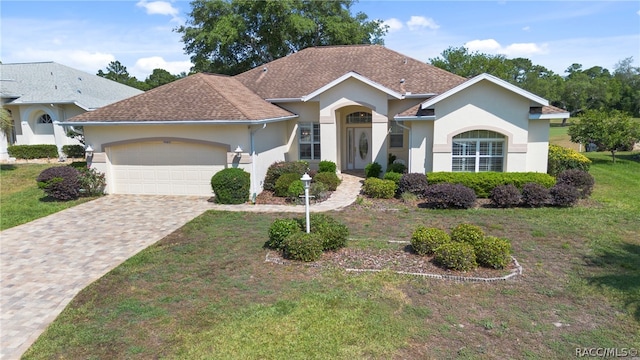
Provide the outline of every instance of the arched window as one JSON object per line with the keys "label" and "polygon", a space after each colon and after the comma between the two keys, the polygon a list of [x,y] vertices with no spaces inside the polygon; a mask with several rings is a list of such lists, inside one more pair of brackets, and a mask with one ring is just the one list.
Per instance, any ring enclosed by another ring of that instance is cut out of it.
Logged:
{"label": "arched window", "polygon": [[47,114],[42,114],[38,119],[38,124],[52,124],[52,118]]}
{"label": "arched window", "polygon": [[474,130],[468,132],[462,133],[453,137],[452,158],[452,171],[457,172],[485,172],[489,171],[502,172],[504,161],[505,136],[496,132],[487,130]]}
{"label": "arched window", "polygon": [[353,112],[355,113],[348,114],[346,118],[348,124],[354,124],[371,123],[372,121],[372,114],[367,112]]}

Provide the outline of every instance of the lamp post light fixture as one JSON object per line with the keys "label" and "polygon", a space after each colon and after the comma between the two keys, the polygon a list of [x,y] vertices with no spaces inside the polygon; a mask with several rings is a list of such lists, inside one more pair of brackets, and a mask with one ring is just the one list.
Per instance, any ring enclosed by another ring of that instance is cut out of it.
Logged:
{"label": "lamp post light fixture", "polygon": [[306,224],[306,233],[310,233],[310,224],[309,203],[309,193],[310,185],[312,178],[305,171],[305,173],[300,180],[302,181],[304,186],[305,192],[305,204]]}
{"label": "lamp post light fixture", "polygon": [[243,149],[238,145],[236,149],[234,151],[235,155],[240,157],[243,151]]}

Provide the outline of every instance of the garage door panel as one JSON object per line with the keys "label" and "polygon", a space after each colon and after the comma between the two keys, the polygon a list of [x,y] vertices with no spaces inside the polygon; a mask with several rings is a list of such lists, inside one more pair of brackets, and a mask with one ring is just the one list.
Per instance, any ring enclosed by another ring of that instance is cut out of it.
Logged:
{"label": "garage door panel", "polygon": [[111,171],[114,183],[114,193],[148,194],[185,195],[197,195],[208,196],[212,195],[210,179],[216,172],[225,168],[226,160],[226,149],[218,147],[199,144],[175,142],[168,143],[158,142],[145,142],[118,146],[108,149],[108,154],[111,164]]}

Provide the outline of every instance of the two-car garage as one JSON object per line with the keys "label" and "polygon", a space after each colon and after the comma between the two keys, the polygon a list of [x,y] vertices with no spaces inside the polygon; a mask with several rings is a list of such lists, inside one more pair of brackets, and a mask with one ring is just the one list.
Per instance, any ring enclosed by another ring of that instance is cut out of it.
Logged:
{"label": "two-car garage", "polygon": [[178,195],[188,195],[209,196],[213,194],[210,183],[211,178],[216,172],[225,168],[227,159],[227,149],[222,144],[218,145],[204,142],[191,142],[187,140],[161,139],[159,140],[143,141],[114,144],[105,147],[106,155],[110,163],[109,171],[111,180],[110,193],[121,194]]}

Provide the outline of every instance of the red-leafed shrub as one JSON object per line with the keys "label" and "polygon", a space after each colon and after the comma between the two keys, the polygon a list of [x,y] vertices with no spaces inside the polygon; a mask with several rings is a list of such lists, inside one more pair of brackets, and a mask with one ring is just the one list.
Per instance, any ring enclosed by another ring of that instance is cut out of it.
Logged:
{"label": "red-leafed shrub", "polygon": [[431,208],[442,209],[452,208],[457,209],[467,209],[472,207],[476,200],[475,192],[471,189],[461,184],[439,183],[441,184],[431,185],[427,187],[424,193],[424,197],[426,201],[426,206]]}
{"label": "red-leafed shrub", "polygon": [[80,191],[79,171],[73,167],[67,166],[55,166],[44,170],[40,173],[36,180],[38,183],[39,188],[43,189],[46,194],[54,199],[63,201],[76,199],[79,197]]}

